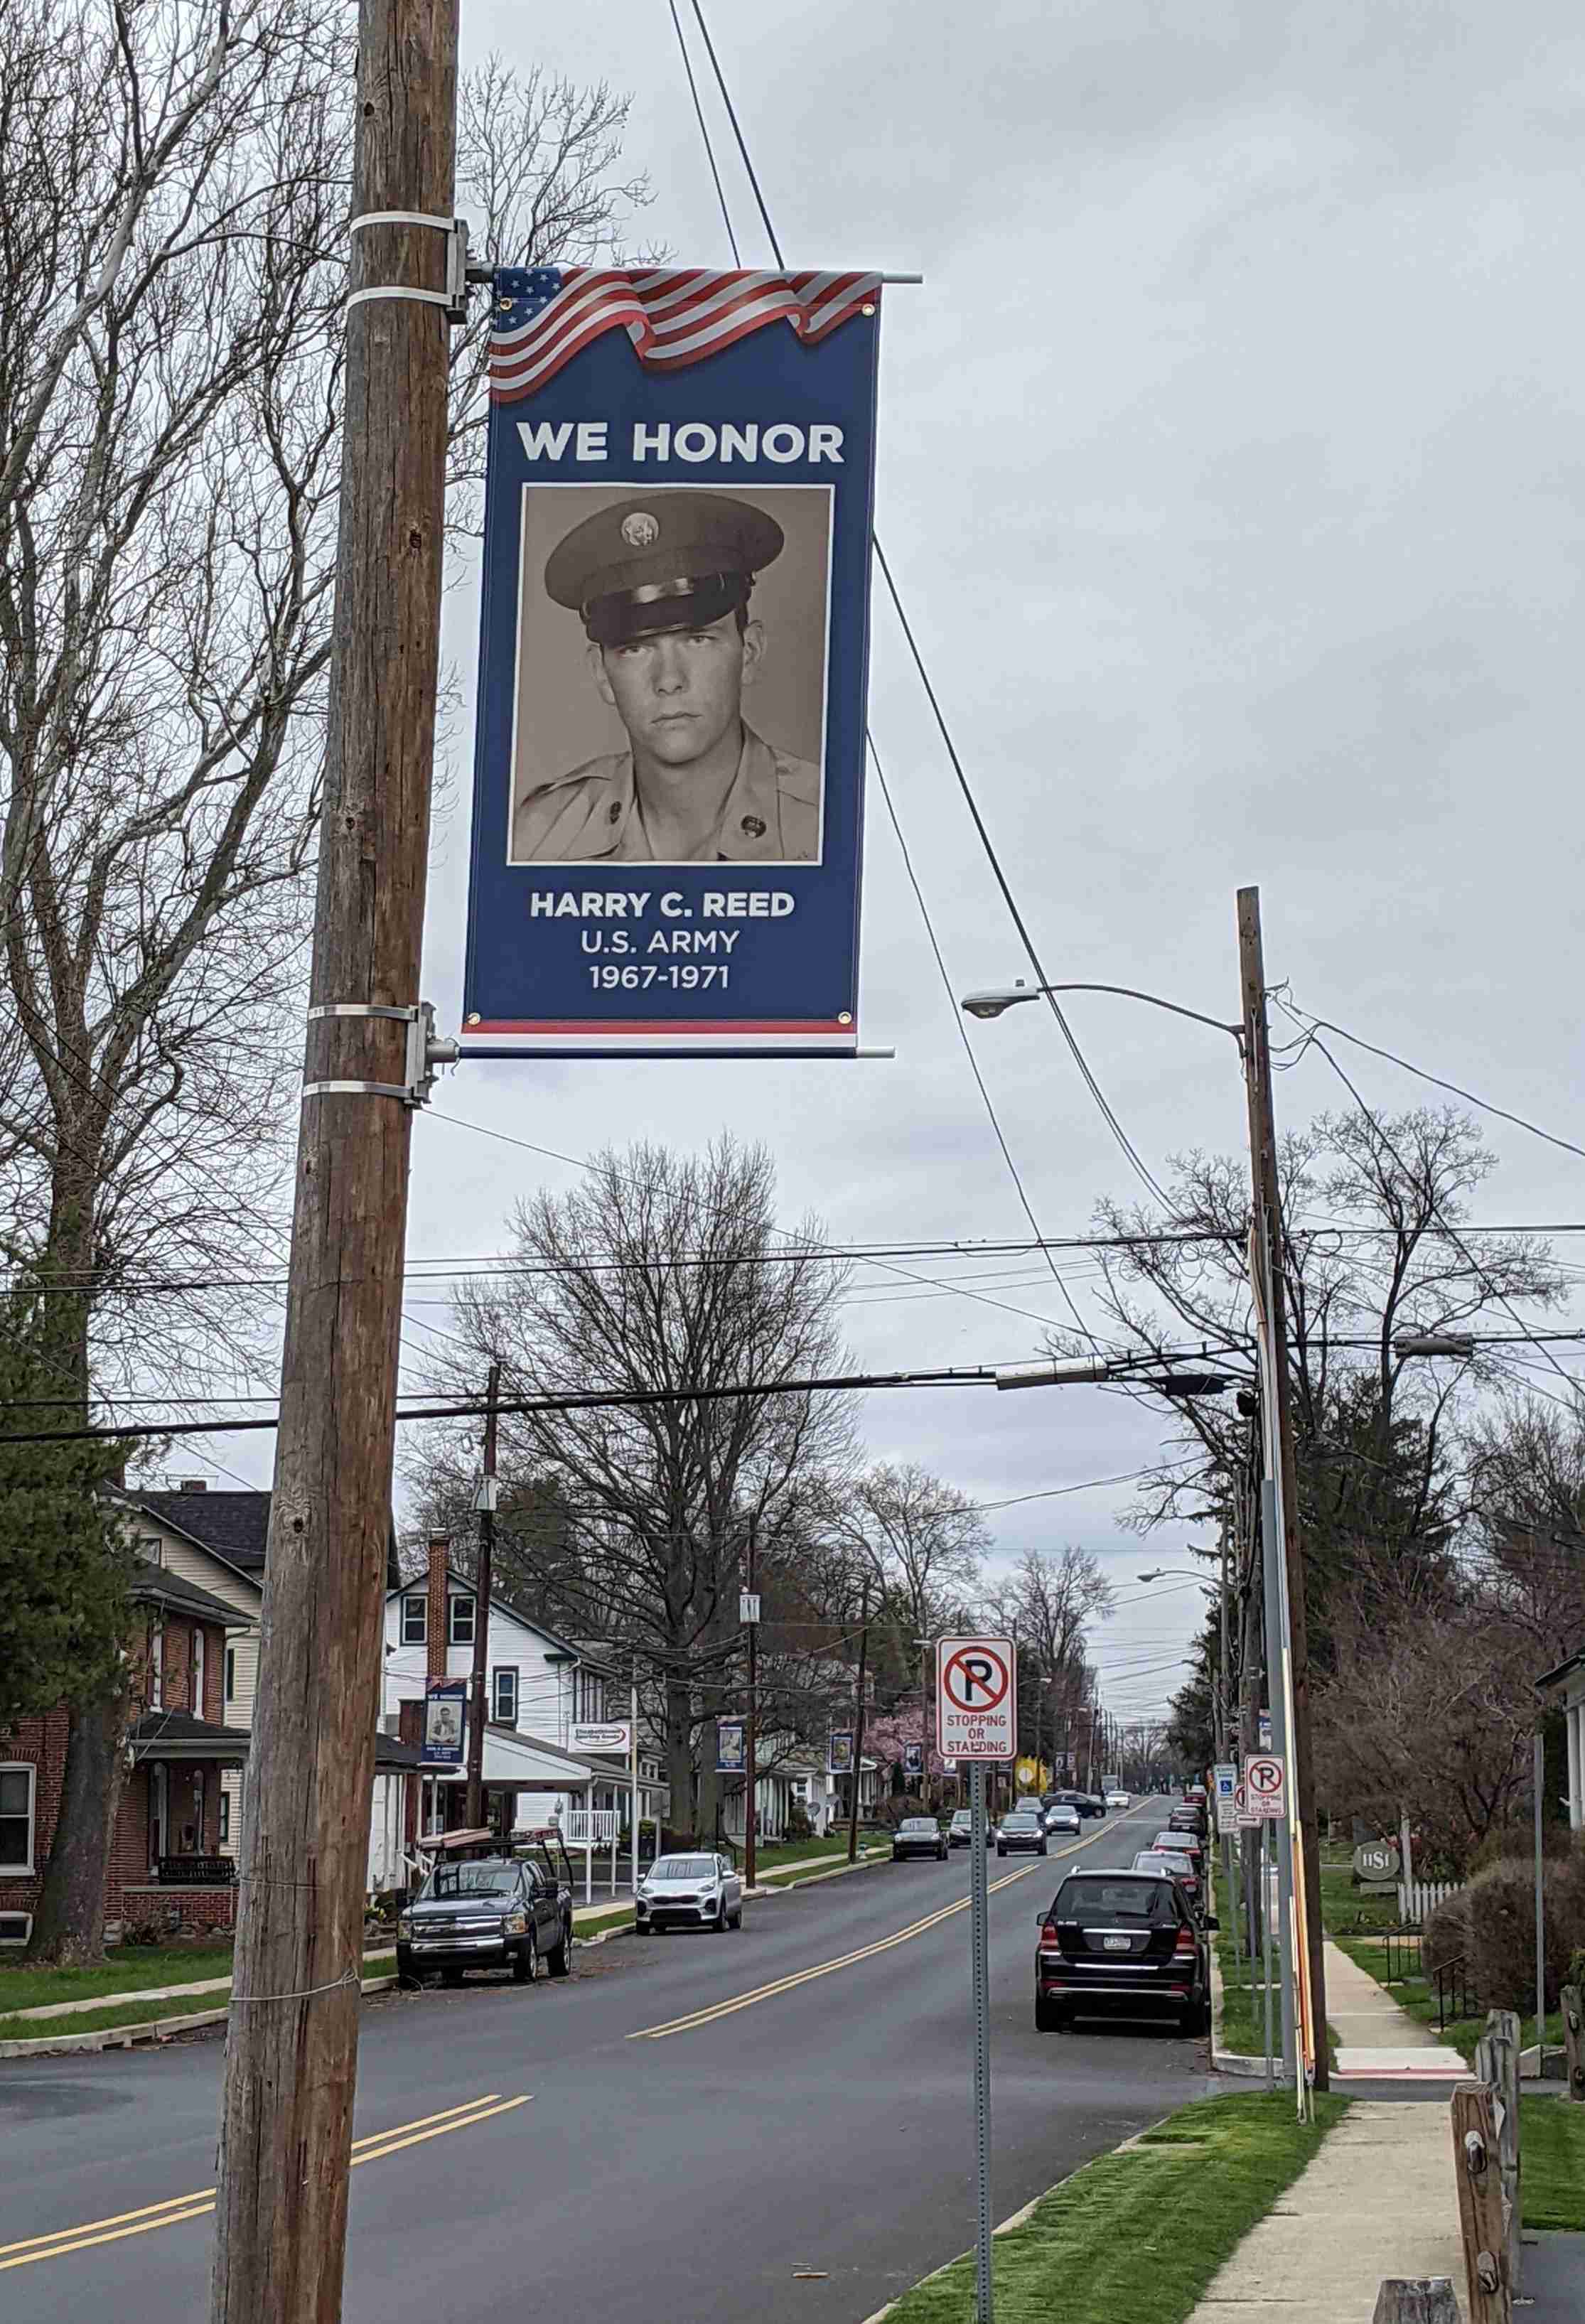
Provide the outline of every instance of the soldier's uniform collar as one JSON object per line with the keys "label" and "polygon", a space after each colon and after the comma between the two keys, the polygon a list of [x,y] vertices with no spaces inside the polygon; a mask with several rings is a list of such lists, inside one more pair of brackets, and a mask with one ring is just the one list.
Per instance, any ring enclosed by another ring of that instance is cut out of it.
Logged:
{"label": "soldier's uniform collar", "polygon": [[[771,748],[745,723],[738,768],[719,816],[712,842],[698,861],[781,860],[786,853],[781,829],[777,765]],[[599,852],[620,861],[655,861],[638,801],[631,749],[617,761],[608,798],[601,813],[610,833],[610,844]]]}

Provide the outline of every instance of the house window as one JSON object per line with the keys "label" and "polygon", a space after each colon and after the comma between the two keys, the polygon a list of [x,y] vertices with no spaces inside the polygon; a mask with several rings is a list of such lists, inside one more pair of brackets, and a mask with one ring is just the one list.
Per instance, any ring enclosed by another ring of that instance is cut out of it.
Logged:
{"label": "house window", "polygon": [[0,1765],[0,1874],[29,1876],[33,1873],[34,1819],[36,1771],[31,1764]]}
{"label": "house window", "polygon": [[427,1644],[427,1600],[425,1594],[415,1592],[404,1596],[401,1604],[401,1643],[405,1646],[419,1646]]}
{"label": "house window", "polygon": [[470,1595],[452,1597],[449,1607],[449,1640],[452,1645],[470,1645],[474,1642],[475,1624],[475,1599]]}
{"label": "house window", "polygon": [[493,1697],[492,1719],[495,1724],[515,1728],[518,1717],[518,1692],[519,1673],[516,1666],[497,1666],[492,1674]]}
{"label": "house window", "polygon": [[220,1794],[218,1805],[218,1843],[222,1845],[228,1843],[231,1838],[230,1822],[231,1798],[229,1794],[223,1788]]}
{"label": "house window", "polygon": [[149,1653],[150,1708],[163,1709],[163,1634],[161,1622],[157,1618],[151,1623]]}
{"label": "house window", "polygon": [[195,1626],[191,1637],[191,1692],[190,1710],[195,1718],[201,1720],[205,1717],[205,1637],[202,1629]]}
{"label": "house window", "polygon": [[161,1537],[157,1536],[139,1536],[134,1538],[134,1545],[136,1555],[143,1561],[157,1567],[161,1566],[163,1560],[163,1545]]}
{"label": "house window", "polygon": [[236,1648],[228,1646],[226,1651],[225,1668],[225,1701],[228,1706],[234,1702],[235,1695],[236,1661]]}

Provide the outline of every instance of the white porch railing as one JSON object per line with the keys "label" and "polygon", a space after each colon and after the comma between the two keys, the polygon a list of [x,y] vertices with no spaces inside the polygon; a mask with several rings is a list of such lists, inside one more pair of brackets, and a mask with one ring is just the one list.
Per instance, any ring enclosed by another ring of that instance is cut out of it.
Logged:
{"label": "white porch railing", "polygon": [[563,1838],[568,1847],[609,1847],[616,1840],[622,1829],[622,1819],[619,1812],[613,1809],[597,1810],[569,1810],[563,1819]]}

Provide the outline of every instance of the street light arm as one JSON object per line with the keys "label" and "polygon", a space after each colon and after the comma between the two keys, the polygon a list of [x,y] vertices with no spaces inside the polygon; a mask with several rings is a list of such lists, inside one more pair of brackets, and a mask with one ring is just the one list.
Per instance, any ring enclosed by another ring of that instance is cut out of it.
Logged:
{"label": "street light arm", "polygon": [[988,1019],[1018,1002],[1064,992],[1096,992],[1132,998],[1230,1034],[1242,1048],[1243,1028],[1141,990],[1106,983],[1073,982],[1024,986],[965,995],[961,1005],[966,1013]]}

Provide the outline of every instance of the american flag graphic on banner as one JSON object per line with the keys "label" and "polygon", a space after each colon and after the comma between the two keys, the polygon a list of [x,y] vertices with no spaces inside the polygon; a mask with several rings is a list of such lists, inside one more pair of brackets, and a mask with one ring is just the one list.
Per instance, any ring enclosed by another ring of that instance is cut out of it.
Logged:
{"label": "american flag graphic on banner", "polygon": [[493,401],[509,401],[534,395],[589,341],[613,329],[625,329],[641,364],[659,372],[696,363],[768,325],[786,323],[803,345],[815,346],[856,312],[875,309],[882,279],[874,272],[714,271],[681,269],[606,270],[590,267],[545,268],[498,272],[489,371]]}

